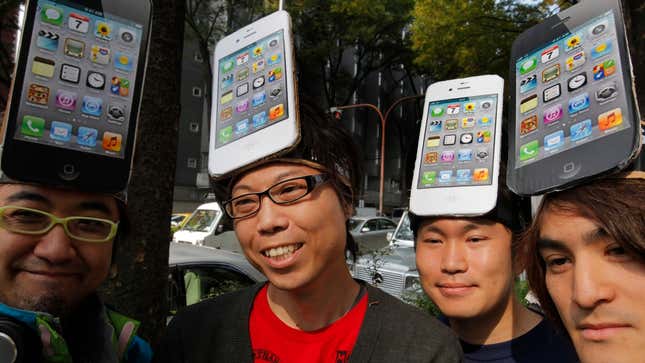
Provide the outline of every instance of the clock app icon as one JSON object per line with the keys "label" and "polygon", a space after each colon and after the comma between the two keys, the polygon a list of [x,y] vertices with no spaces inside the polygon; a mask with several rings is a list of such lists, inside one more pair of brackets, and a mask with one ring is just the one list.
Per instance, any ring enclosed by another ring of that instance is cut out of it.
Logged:
{"label": "clock app icon", "polygon": [[87,77],[87,86],[91,88],[100,90],[104,89],[106,81],[105,75],[101,73],[92,71],[89,71]]}

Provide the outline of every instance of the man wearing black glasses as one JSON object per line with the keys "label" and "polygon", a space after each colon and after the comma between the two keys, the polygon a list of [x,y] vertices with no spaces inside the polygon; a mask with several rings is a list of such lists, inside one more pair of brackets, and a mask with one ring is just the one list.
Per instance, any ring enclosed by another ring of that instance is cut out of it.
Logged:
{"label": "man wearing black glasses", "polygon": [[149,362],[152,355],[149,346],[135,334],[139,323],[105,308],[96,295],[96,289],[106,278],[111,265],[115,238],[119,232],[122,202],[112,195],[67,190],[3,180],[0,184],[0,361],[35,362]]}
{"label": "man wearing black glasses", "polygon": [[384,362],[460,362],[461,353],[456,338],[450,331],[428,315],[362,282],[352,279],[345,261],[346,250],[355,254],[356,246],[348,232],[347,222],[353,211],[353,196],[360,179],[360,159],[350,135],[336,123],[320,117],[319,111],[303,106],[300,112],[302,123],[301,142],[286,154],[268,159],[236,172],[231,179],[219,184],[222,190],[217,190],[226,212],[233,220],[235,231],[247,259],[267,276],[269,282],[190,306],[174,318],[155,358],[159,362]]}

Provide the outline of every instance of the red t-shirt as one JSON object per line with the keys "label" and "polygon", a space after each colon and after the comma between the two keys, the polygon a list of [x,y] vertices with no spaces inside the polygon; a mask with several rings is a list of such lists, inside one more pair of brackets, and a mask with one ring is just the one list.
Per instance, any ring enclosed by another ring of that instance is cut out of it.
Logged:
{"label": "red t-shirt", "polygon": [[307,332],[290,327],[280,320],[271,310],[267,298],[267,284],[259,292],[255,298],[251,313],[249,326],[252,349],[255,363],[287,363],[296,362],[343,363],[347,362],[355,344],[367,309],[367,292],[348,313],[330,325],[317,331]]}

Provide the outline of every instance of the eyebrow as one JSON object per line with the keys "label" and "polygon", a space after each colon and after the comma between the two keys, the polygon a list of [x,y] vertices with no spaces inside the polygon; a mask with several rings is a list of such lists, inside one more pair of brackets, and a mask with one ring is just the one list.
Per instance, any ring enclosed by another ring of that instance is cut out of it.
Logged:
{"label": "eyebrow", "polygon": [[[7,202],[12,203],[12,202],[29,201],[34,202],[41,203],[45,205],[49,208],[54,208],[54,203],[49,199],[45,196],[39,193],[27,191],[21,191],[11,195],[7,198]],[[84,211],[95,211],[103,213],[109,216],[113,215],[112,214],[112,210],[105,203],[98,201],[83,201],[78,204],[77,209]]]}
{"label": "eyebrow", "polygon": [[[479,220],[468,223],[461,228],[462,233],[466,233],[479,228],[481,227],[490,224],[485,220],[484,224],[483,222],[481,224]],[[423,228],[424,233],[425,232],[432,232],[445,236],[445,234],[442,229],[441,229],[431,224]]]}
{"label": "eyebrow", "polygon": [[[565,242],[559,240],[546,237],[540,237],[537,242],[537,250],[550,249],[565,252],[569,251],[569,248],[567,247]],[[609,236],[607,232],[601,227],[597,227],[592,230],[587,232],[582,235],[582,240],[586,246],[593,243],[605,240]]]}
{"label": "eyebrow", "polygon": [[[290,170],[281,173],[275,176],[272,180],[271,186],[274,185],[279,182],[288,177],[295,177],[301,174],[301,172],[297,170]],[[236,191],[241,190],[249,192],[253,192],[253,188],[249,185],[245,184],[238,184],[231,190],[231,194]]]}

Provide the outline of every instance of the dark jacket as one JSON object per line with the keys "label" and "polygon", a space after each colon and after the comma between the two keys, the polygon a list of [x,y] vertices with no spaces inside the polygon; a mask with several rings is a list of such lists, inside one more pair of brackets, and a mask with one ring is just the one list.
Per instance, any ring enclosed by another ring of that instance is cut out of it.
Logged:
{"label": "dark jacket", "polygon": [[[159,363],[195,363],[218,362],[253,363],[252,351],[248,327],[252,304],[256,295],[264,283],[260,283],[249,288],[225,295],[190,306],[178,314],[171,322],[153,361]],[[362,362],[461,362],[462,355],[458,340],[452,331],[427,314],[411,306],[405,304],[376,288],[367,285],[368,297],[368,308],[356,343],[350,357],[349,363]]]}

